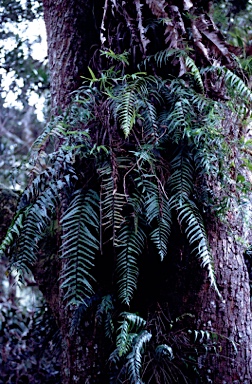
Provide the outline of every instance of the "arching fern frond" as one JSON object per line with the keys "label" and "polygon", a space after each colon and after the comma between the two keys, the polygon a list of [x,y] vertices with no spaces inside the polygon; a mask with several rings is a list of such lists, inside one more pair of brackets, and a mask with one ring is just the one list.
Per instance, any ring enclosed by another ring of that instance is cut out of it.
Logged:
{"label": "arching fern frond", "polygon": [[247,100],[250,102],[252,102],[252,93],[251,91],[241,78],[239,77],[233,72],[226,68],[223,68],[223,70],[225,74],[225,80],[227,83],[227,84],[231,86],[234,92],[235,93],[245,101],[245,105]]}
{"label": "arching fern frond", "polygon": [[145,330],[138,334],[134,340],[133,350],[132,351],[127,357],[127,364],[126,366],[129,379],[130,383],[135,384],[143,384],[143,381],[141,379],[142,356],[144,349],[145,345],[151,340],[152,336],[148,331]]}
{"label": "arching fern frond", "polygon": [[166,344],[161,344],[157,346],[155,350],[155,358],[159,361],[164,360],[162,359],[167,359],[172,360],[174,357],[173,349],[169,346]]}
{"label": "arching fern frond", "polygon": [[214,264],[211,252],[209,247],[206,233],[204,225],[203,220],[198,209],[194,203],[188,199],[183,201],[184,200],[177,201],[176,198],[172,198],[171,205],[177,212],[177,217],[179,221],[183,227],[190,246],[192,247],[192,251],[201,261],[202,267],[207,268],[208,272],[208,276],[211,284],[215,289],[218,295],[221,297],[221,295],[217,286],[215,274]]}
{"label": "arching fern frond", "polygon": [[49,228],[52,218],[59,200],[59,192],[64,185],[62,182],[57,183],[53,182],[41,193],[34,204],[29,207],[18,242],[19,250],[11,263],[11,268],[18,270],[22,273],[22,271],[30,272],[30,266],[36,262],[37,258],[39,241],[45,237],[47,228]]}
{"label": "arching fern frond", "polygon": [[65,300],[70,304],[80,304],[87,297],[93,294],[92,283],[94,279],[90,271],[94,265],[95,254],[99,247],[99,218],[98,214],[99,202],[99,197],[94,191],[90,190],[84,195],[81,191],[77,191],[75,196],[65,213],[61,221],[63,231],[61,251],[62,253],[61,258],[64,259],[65,267],[60,277],[62,281],[61,288],[65,290]]}
{"label": "arching fern frond", "polygon": [[24,209],[19,210],[13,219],[11,224],[7,232],[5,237],[0,246],[0,255],[5,253],[8,247],[12,245],[14,243],[15,239],[19,237],[22,231],[23,225],[31,207],[29,206]]}
{"label": "arching fern frond", "polygon": [[124,312],[120,315],[124,318],[123,319],[120,323],[117,333],[116,345],[119,356],[122,356],[127,354],[132,346],[132,342],[134,337],[145,327],[146,323],[146,321],[141,317],[135,314],[127,312]]}

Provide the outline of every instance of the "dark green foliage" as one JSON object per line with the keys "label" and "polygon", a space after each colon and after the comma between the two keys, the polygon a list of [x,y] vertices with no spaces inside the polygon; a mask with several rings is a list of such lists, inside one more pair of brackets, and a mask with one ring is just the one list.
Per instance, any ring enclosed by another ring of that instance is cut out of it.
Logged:
{"label": "dark green foliage", "polygon": [[194,330],[183,328],[183,318],[194,318],[190,313],[185,313],[180,317],[173,320],[169,318],[168,310],[158,305],[158,309],[150,315],[148,321],[146,321],[138,315],[131,313],[122,313],[117,333],[116,344],[116,348],[111,354],[109,360],[111,367],[111,376],[110,383],[127,383],[132,384],[139,383],[162,383],[166,384],[181,383],[203,383],[198,368],[197,357],[203,353],[205,357],[209,354],[215,354],[219,347],[220,349],[222,337],[214,333],[203,330]]}
{"label": "dark green foliage", "polygon": [[61,248],[62,256],[67,262],[61,277],[61,288],[66,289],[65,297],[69,304],[80,304],[85,296],[86,298],[93,293],[92,282],[92,269],[94,265],[95,253],[99,248],[99,237],[97,234],[99,227],[99,218],[97,213],[97,209],[99,201],[97,194],[93,191],[88,191],[84,197],[80,191],[77,192],[63,216],[61,222],[63,234],[62,237],[62,244]]}
{"label": "dark green foliage", "polygon": [[[210,281],[217,289],[214,274],[213,264],[202,217],[194,198],[197,188],[195,181],[206,173],[218,171],[216,149],[222,150],[224,141],[221,131],[220,121],[226,107],[205,96],[200,72],[193,61],[184,52],[178,51],[179,56],[185,56],[188,69],[188,82],[199,87],[200,92],[188,87],[186,82],[180,79],[168,81],[141,73],[119,76],[109,70],[99,79],[92,74],[90,85],[85,85],[76,92],[75,101],[65,115],[50,123],[43,134],[38,138],[34,146],[36,152],[34,170],[37,174],[24,192],[19,206],[20,210],[2,246],[3,251],[13,242],[18,245],[18,250],[13,259],[13,268],[27,268],[36,262],[38,244],[54,222],[56,232],[61,234],[61,252],[66,264],[61,278],[67,301],[79,303],[93,293],[92,282],[95,278],[96,254],[100,252],[108,241],[112,241],[115,255],[114,274],[120,300],[128,306],[137,287],[140,259],[146,243],[146,235],[154,243],[162,260],[166,256],[170,231],[174,214],[186,236],[192,251],[208,269]],[[219,68],[207,70],[223,78],[240,97],[251,97],[247,86],[232,71]],[[48,140],[55,137],[61,142],[57,151],[47,156],[43,150]],[[166,53],[161,52],[153,58],[161,65],[166,59]],[[46,166],[40,167],[41,154]],[[69,207],[63,209],[64,203]],[[226,156],[224,151],[220,156]]]}
{"label": "dark green foliage", "polygon": [[[186,52],[179,50],[174,54],[185,61],[186,69],[183,78],[171,78],[165,79],[142,72],[129,75],[109,69],[96,78],[90,68],[91,78],[75,93],[73,102],[67,111],[49,124],[34,145],[34,166],[31,181],[22,196],[16,217],[1,247],[2,252],[9,251],[12,255],[12,268],[28,271],[37,263],[39,256],[39,244],[49,232],[57,239],[60,254],[59,262],[61,267],[60,282],[66,304],[76,309],[72,325],[72,336],[86,310],[96,297],[102,297],[97,312],[97,322],[104,325],[107,338],[115,342],[116,321],[122,308],[128,310],[134,305],[137,289],[143,278],[144,263],[152,251],[154,264],[162,262],[169,257],[168,250],[172,229],[176,224],[181,239],[186,242],[192,256],[200,260],[200,265],[207,269],[210,283],[219,294],[213,262],[201,211],[209,205],[206,179],[220,175],[222,162],[229,157],[221,123],[232,103],[240,103],[245,109],[251,99],[251,93],[241,79],[234,73],[222,67],[213,67],[200,70]],[[130,313],[123,313],[123,319],[118,329],[115,350],[111,355],[111,383],[115,373],[130,383],[142,383],[142,375],[166,383],[178,380],[186,381],[182,371],[181,362],[173,361],[175,347],[160,336],[154,326],[147,327],[141,316]],[[218,102],[204,85],[212,77],[226,85],[226,100]],[[146,60],[146,65],[153,60],[162,67],[170,55],[166,50]],[[143,356],[153,339],[147,367],[143,367]],[[56,150],[52,153],[47,149],[49,141],[54,141]],[[148,364],[155,363],[157,367],[148,371]],[[186,335],[182,332],[186,345],[190,344]],[[122,61],[122,57],[114,54],[116,60]]]}

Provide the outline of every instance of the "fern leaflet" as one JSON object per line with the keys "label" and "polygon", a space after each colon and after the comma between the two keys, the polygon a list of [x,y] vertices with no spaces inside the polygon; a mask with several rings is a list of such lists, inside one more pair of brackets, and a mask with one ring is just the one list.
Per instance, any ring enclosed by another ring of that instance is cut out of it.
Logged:
{"label": "fern leaflet", "polygon": [[94,191],[90,190],[84,196],[79,190],[64,215],[61,221],[63,231],[61,251],[62,253],[61,258],[65,260],[66,264],[61,276],[61,288],[66,290],[65,297],[69,304],[81,304],[85,298],[93,294],[93,289],[91,283],[94,279],[90,271],[94,265],[95,254],[99,247],[99,236],[98,232],[99,226],[99,218],[98,214],[99,200],[98,196]]}

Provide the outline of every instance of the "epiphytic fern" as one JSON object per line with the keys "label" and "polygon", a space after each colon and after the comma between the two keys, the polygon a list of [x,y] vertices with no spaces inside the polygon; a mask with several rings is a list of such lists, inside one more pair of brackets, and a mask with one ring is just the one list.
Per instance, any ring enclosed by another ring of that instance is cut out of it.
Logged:
{"label": "epiphytic fern", "polygon": [[169,188],[172,194],[170,200],[171,208],[176,211],[178,220],[182,225],[189,243],[192,248],[192,252],[195,252],[196,256],[200,258],[202,266],[207,268],[209,277],[211,283],[219,294],[219,291],[217,287],[216,282],[212,256],[209,247],[206,233],[202,217],[197,207],[193,201],[191,196],[193,191],[194,172],[192,163],[188,157],[183,155],[183,150],[178,153],[178,154],[173,160],[172,165],[174,170],[169,181]]}
{"label": "epiphytic fern", "polygon": [[116,261],[116,271],[118,286],[118,296],[121,301],[126,304],[129,305],[135,291],[137,287],[137,283],[139,271],[138,266],[138,259],[143,249],[146,235],[139,225],[137,229],[136,229],[126,220],[118,235],[118,240],[116,248],[118,253]]}
{"label": "epiphytic fern", "polygon": [[62,255],[61,257],[64,261],[64,268],[61,275],[61,288],[65,290],[65,298],[70,303],[78,304],[93,293],[92,285],[93,281],[92,269],[94,265],[95,252],[99,249],[99,237],[98,233],[99,225],[99,218],[98,214],[99,200],[98,196],[94,191],[90,190],[84,195],[82,191],[78,191],[65,213],[61,221],[63,231],[61,251]]}
{"label": "epiphytic fern", "polygon": [[12,221],[12,222],[2,243],[1,242],[0,250],[0,254],[1,254],[5,253],[8,247],[13,245],[15,239],[19,237],[23,228],[23,224],[29,212],[30,206],[29,206],[24,209],[19,210]]}
{"label": "epiphytic fern", "polygon": [[26,210],[25,220],[23,222],[22,230],[19,234],[18,243],[18,252],[13,258],[11,264],[11,268],[18,270],[22,273],[22,270],[30,273],[30,266],[36,262],[39,243],[45,236],[49,227],[52,217],[55,213],[55,209],[58,202],[60,189],[62,188],[64,184],[59,183],[50,183],[52,184],[40,194],[35,203]]}
{"label": "epiphytic fern", "polygon": [[96,314],[96,318],[97,322],[101,325],[103,322],[104,324],[105,336],[111,340],[112,342],[114,334],[115,328],[115,327],[113,319],[113,312],[115,309],[114,302],[114,298],[110,294],[103,297],[101,303],[98,305]]}
{"label": "epiphytic fern", "polygon": [[115,245],[117,241],[117,233],[123,221],[122,210],[125,203],[125,195],[118,192],[117,178],[118,176],[117,164],[113,163],[113,170],[110,164],[103,165],[103,167],[98,170],[98,172],[101,178],[101,216],[102,224],[105,230],[111,229],[112,233],[112,240]]}
{"label": "epiphytic fern", "polygon": [[135,314],[127,312],[125,312],[120,315],[124,318],[123,319],[120,323],[120,325],[117,332],[117,341],[116,339],[117,352],[119,356],[127,355],[127,354],[132,346],[132,341],[135,336],[145,327],[146,323],[146,321],[141,317]]}
{"label": "epiphytic fern", "polygon": [[127,362],[126,367],[129,380],[131,384],[143,384],[141,377],[142,359],[142,355],[144,351],[145,345],[151,340],[152,336],[147,330],[145,330],[138,334],[134,340],[134,344],[132,350],[132,351],[127,357]]}
{"label": "epiphytic fern", "polygon": [[146,190],[146,197],[144,206],[146,213],[146,218],[149,225],[154,227],[150,235],[151,239],[157,247],[161,260],[166,256],[172,222],[171,215],[171,210],[169,200],[161,186],[154,183],[146,180],[145,182]]}

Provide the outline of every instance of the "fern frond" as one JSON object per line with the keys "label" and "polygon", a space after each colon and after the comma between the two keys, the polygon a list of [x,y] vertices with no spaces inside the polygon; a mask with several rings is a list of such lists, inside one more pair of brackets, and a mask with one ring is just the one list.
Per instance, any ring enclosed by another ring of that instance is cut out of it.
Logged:
{"label": "fern frond", "polygon": [[62,253],[61,258],[65,260],[66,264],[61,276],[61,288],[66,290],[65,296],[65,300],[68,300],[68,304],[80,304],[87,297],[93,294],[92,283],[94,279],[90,271],[94,265],[95,254],[99,247],[99,236],[98,232],[99,226],[99,218],[98,214],[99,200],[98,196],[94,191],[90,190],[84,196],[81,191],[77,191],[76,195],[64,215],[61,221],[63,231],[61,251]]}
{"label": "fern frond", "polygon": [[[142,75],[147,75],[143,73],[131,75],[131,79],[127,82],[116,88],[112,97],[112,101],[111,105],[112,113],[118,121],[127,139],[132,129],[136,122],[137,117],[141,118],[140,110],[145,108],[148,101],[150,91],[149,88],[151,88],[151,92],[152,98],[154,98],[158,101],[160,97],[158,90],[160,86],[159,82],[152,76],[139,76]],[[150,109],[150,103],[146,106]],[[153,113],[153,109],[150,111]]]}
{"label": "fern frond", "polygon": [[166,93],[166,97],[169,97],[170,101],[172,104],[169,110],[165,110],[159,114],[159,125],[166,128],[168,137],[175,143],[181,143],[182,139],[186,136],[187,132],[191,132],[192,120],[192,107],[190,101],[185,93],[180,93],[180,95],[176,97],[176,93],[172,95],[171,89],[170,92]]}
{"label": "fern frond", "polygon": [[181,200],[177,201],[176,197],[171,199],[171,205],[177,212],[179,222],[183,225],[186,236],[188,240],[189,244],[192,248],[192,252],[201,260],[201,264],[203,268],[207,268],[208,272],[208,276],[211,284],[215,289],[218,295],[221,297],[219,290],[217,286],[215,274],[214,264],[211,252],[209,248],[207,237],[204,225],[203,220],[198,209],[194,203],[188,199],[185,201]]}
{"label": "fern frond", "polygon": [[53,182],[39,196],[34,204],[29,207],[26,217],[23,223],[23,227],[18,240],[18,246],[19,250],[12,263],[11,264],[11,268],[20,271],[22,274],[22,271],[30,272],[30,266],[36,262],[37,258],[39,241],[46,235],[46,230],[49,226],[56,207],[58,204],[58,197],[59,191],[62,187],[61,182],[59,186]]}
{"label": "fern frond", "polygon": [[30,206],[29,206],[25,209],[19,210],[12,221],[12,222],[7,232],[5,237],[0,246],[0,255],[2,252],[2,254],[6,252],[7,247],[11,246],[14,242],[16,240],[14,239],[19,237],[23,228],[24,222],[29,212]]}
{"label": "fern frond", "polygon": [[194,187],[193,180],[194,174],[194,170],[191,159],[189,158],[187,153],[185,151],[183,147],[170,163],[173,172],[170,177],[168,184],[169,189],[172,195],[177,197],[179,199],[187,198],[192,192]]}
{"label": "fern frond", "polygon": [[101,197],[102,219],[102,224],[105,230],[112,229],[112,236],[113,244],[116,245],[117,241],[117,233],[124,219],[123,218],[122,213],[123,207],[126,202],[125,195],[117,191],[117,175],[115,175],[116,170],[112,170],[111,164],[107,164],[98,170],[99,173],[102,179],[101,182]]}
{"label": "fern frond", "polygon": [[151,102],[147,101],[143,102],[143,109],[141,112],[141,116],[143,120],[143,127],[144,137],[147,143],[153,143],[158,137],[158,128],[157,113],[156,108]]}
{"label": "fern frond", "polygon": [[227,68],[223,68],[223,70],[225,74],[225,80],[232,88],[235,93],[244,100],[248,99],[249,102],[252,102],[252,93],[251,91],[240,77],[239,77],[234,73],[228,69]]}
{"label": "fern frond", "polygon": [[96,315],[96,319],[99,325],[100,324],[104,321],[105,336],[111,340],[112,342],[113,338],[114,332],[115,329],[112,317],[112,312],[113,314],[114,308],[113,298],[111,295],[107,295],[102,298],[102,302],[98,305]]}
{"label": "fern frond", "polygon": [[116,343],[117,349],[120,357],[121,356],[126,355],[129,351],[132,346],[133,337],[135,337],[139,331],[140,330],[146,325],[146,321],[141,317],[135,314],[127,312],[124,312],[121,314],[124,319],[120,322],[121,324],[119,328],[118,329]]}
{"label": "fern frond", "polygon": [[150,235],[151,239],[157,247],[161,260],[166,256],[172,222],[170,205],[168,200],[164,193],[159,188],[156,184],[147,181],[145,182],[146,188],[146,193],[145,208],[147,221],[150,226],[154,226],[154,228]]}
{"label": "fern frond", "polygon": [[170,61],[172,56],[176,55],[176,54],[180,51],[176,49],[165,49],[167,50],[162,50],[158,51],[155,55],[147,56],[145,60],[143,62],[144,67],[146,68],[148,63],[153,60],[157,66],[161,68],[164,64],[165,67],[169,61]]}
{"label": "fern frond", "polygon": [[51,135],[51,133],[54,127],[54,123],[52,120],[46,127],[44,130],[38,137],[34,142],[31,149],[33,151],[39,152],[43,147],[45,147]]}
{"label": "fern frond", "polygon": [[143,250],[145,238],[146,235],[142,229],[139,226],[136,231],[132,229],[127,220],[123,225],[119,233],[118,238],[118,244],[116,249],[121,249],[120,253],[117,255],[116,264],[116,270],[118,289],[118,296],[122,303],[129,305],[135,291],[137,287],[138,271],[138,258]]}
{"label": "fern frond", "polygon": [[129,377],[130,383],[135,384],[143,384],[143,381],[141,379],[142,356],[146,344],[151,340],[152,336],[148,331],[144,330],[144,331],[137,335],[134,341],[134,344],[132,352],[127,356],[127,372]]}
{"label": "fern frond", "polygon": [[156,357],[157,361],[162,361],[160,360],[167,359],[172,360],[174,357],[173,349],[169,346],[166,344],[161,344],[157,346],[155,350],[155,359]]}
{"label": "fern frond", "polygon": [[121,95],[120,100],[117,105],[116,114],[117,114],[120,125],[124,133],[126,138],[128,137],[136,121],[137,113],[138,112],[136,107],[138,103],[137,96],[137,95],[134,89],[126,89],[124,93]]}
{"label": "fern frond", "polygon": [[204,86],[200,71],[196,64],[195,63],[193,59],[186,55],[185,63],[187,67],[191,72],[196,82],[196,83],[200,89],[203,94],[204,92]]}

